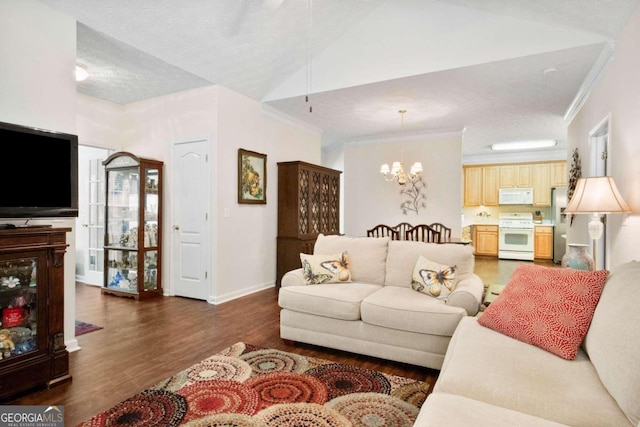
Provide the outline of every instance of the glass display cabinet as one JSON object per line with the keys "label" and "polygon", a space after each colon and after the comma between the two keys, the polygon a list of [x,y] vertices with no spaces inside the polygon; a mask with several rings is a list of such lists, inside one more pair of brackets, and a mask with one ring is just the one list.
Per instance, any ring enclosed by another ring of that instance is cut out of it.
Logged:
{"label": "glass display cabinet", "polygon": [[162,191],[162,174],[163,162],[142,158],[127,152],[118,152],[110,156],[104,161],[106,180],[104,256],[104,280],[102,293],[141,299],[162,295],[161,273]]}
{"label": "glass display cabinet", "polygon": [[39,386],[51,386],[70,379],[68,353],[64,341],[64,255],[67,248],[66,234],[71,228],[54,228],[43,226],[35,226],[0,230],[0,403],[9,397]]}

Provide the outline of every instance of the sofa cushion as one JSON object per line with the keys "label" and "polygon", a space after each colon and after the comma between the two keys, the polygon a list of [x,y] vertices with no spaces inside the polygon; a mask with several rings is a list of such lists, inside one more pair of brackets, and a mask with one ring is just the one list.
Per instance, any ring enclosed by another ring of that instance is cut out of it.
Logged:
{"label": "sofa cushion", "polygon": [[470,426],[479,427],[513,426],[522,427],[560,427],[565,425],[540,418],[461,396],[444,393],[431,393],[423,405],[413,427],[466,427]]}
{"label": "sofa cushion", "polygon": [[321,286],[289,286],[279,288],[278,303],[281,308],[288,309],[299,312],[346,320],[360,320],[361,316],[360,308],[362,300],[382,287],[382,286],[355,282],[345,283],[325,284]]}
{"label": "sofa cushion", "polygon": [[349,255],[351,280],[355,282],[368,283],[380,285],[384,285],[385,275],[385,268],[387,256],[387,249],[389,241],[389,237],[378,238],[362,237],[351,237],[336,235],[326,235],[320,234],[317,239],[314,248],[314,254],[331,254],[340,253],[347,251]]}
{"label": "sofa cushion", "polygon": [[423,293],[428,296],[443,300],[445,300],[455,288],[456,282],[456,266],[449,266],[436,263],[420,255],[414,267],[412,281],[411,285],[412,289]]}
{"label": "sofa cushion", "polygon": [[462,317],[466,316],[466,311],[462,308],[448,306],[442,301],[414,291],[412,289],[393,286],[387,286],[366,297],[362,302],[361,311],[362,320],[367,323],[375,325],[394,329],[427,334],[445,336],[451,336]]}
{"label": "sofa cushion", "polygon": [[463,280],[473,274],[475,260],[472,247],[464,245],[427,243],[410,241],[395,241],[391,240],[388,245],[388,253],[386,266],[385,285],[397,286],[410,288],[411,286],[413,271],[414,267],[420,255],[432,261],[443,265],[456,266],[456,275],[458,281]]}
{"label": "sofa cushion", "polygon": [[516,339],[539,347],[566,359],[572,359],[576,357],[580,345],[588,329],[608,274],[607,270],[589,271],[521,264],[515,270],[505,288],[486,310],[479,320],[480,324]]}
{"label": "sofa cushion", "polygon": [[300,256],[303,272],[304,281],[306,285],[316,284],[350,282],[351,278],[349,270],[349,260],[347,251],[340,254],[330,255],[312,255],[301,253]]}
{"label": "sofa cushion", "polygon": [[465,317],[460,322],[449,344],[442,369],[434,388],[434,392],[456,394],[564,424],[584,427],[631,426],[626,417],[600,380],[597,372],[584,351],[580,351],[574,360],[566,360],[537,347],[519,341],[480,325],[477,317]]}
{"label": "sofa cushion", "polygon": [[640,262],[633,261],[623,264],[612,269],[605,285],[590,327],[584,342],[584,346],[603,383],[634,425],[640,425],[640,285]]}

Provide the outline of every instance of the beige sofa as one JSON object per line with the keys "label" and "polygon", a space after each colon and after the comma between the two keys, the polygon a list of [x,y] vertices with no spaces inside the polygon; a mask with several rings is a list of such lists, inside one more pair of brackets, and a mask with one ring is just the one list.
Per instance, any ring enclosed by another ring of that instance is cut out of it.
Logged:
{"label": "beige sofa", "polygon": [[[460,320],[478,313],[483,291],[483,282],[473,271],[475,258],[470,246],[391,240],[387,237],[381,238],[334,236],[319,235],[314,248],[314,254],[337,254],[347,250],[350,261],[351,282],[314,285],[304,285],[303,270],[299,269],[286,273],[283,277],[278,299],[281,309],[280,332],[281,338],[437,369],[441,368],[450,339]],[[412,290],[411,284],[414,267],[420,255],[439,264],[456,267],[457,286],[445,301]]]}
{"label": "beige sofa", "polygon": [[613,269],[608,277],[588,331],[576,359],[567,360],[534,346],[513,339],[480,325],[476,318],[463,318],[451,340],[439,378],[419,414],[415,426],[554,426],[558,425],[604,427],[640,426],[640,309],[640,262],[631,262]]}

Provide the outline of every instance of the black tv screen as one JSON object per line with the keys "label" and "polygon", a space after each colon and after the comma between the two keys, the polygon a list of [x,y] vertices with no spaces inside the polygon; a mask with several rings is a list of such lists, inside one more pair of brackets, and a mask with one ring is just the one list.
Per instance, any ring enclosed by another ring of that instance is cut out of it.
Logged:
{"label": "black tv screen", "polygon": [[0,122],[0,146],[3,152],[0,171],[2,175],[0,197],[0,218],[58,217],[78,217],[78,139],[75,135]]}

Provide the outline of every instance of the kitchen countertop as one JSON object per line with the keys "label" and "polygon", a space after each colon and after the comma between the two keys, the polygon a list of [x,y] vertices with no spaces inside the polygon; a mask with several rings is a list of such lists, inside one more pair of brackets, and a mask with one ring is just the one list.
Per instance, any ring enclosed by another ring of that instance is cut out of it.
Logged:
{"label": "kitchen countertop", "polygon": [[474,221],[466,222],[461,226],[466,227],[477,225],[498,225],[498,221],[496,220],[476,220],[478,221]]}
{"label": "kitchen countertop", "polygon": [[[477,225],[493,225],[498,226],[499,222],[496,220],[484,220],[486,221],[481,221],[465,222],[462,226],[463,228],[466,227]],[[534,226],[553,226],[555,225],[553,221],[549,220],[544,220],[540,223],[534,223]]]}
{"label": "kitchen countertop", "polygon": [[534,223],[534,226],[554,226],[554,222],[550,220],[542,220],[542,222],[540,223]]}

